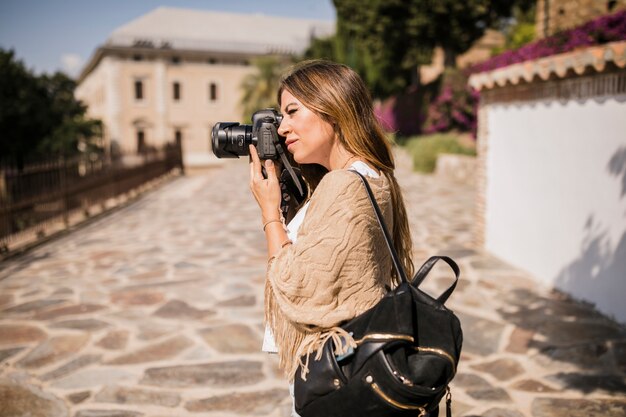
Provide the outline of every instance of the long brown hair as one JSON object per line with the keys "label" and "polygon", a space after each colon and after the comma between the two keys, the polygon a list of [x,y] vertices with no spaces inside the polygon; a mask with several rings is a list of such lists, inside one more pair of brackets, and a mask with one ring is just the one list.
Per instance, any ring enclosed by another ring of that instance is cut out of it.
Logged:
{"label": "long brown hair", "polygon": [[[348,152],[366,161],[385,175],[390,184],[393,212],[393,234],[394,245],[409,278],[413,275],[412,250],[412,243],[404,201],[394,174],[395,165],[391,145],[374,114],[370,93],[359,75],[348,66],[324,60],[311,60],[295,64],[281,79],[277,95],[280,106],[282,92],[286,89],[311,110],[326,121],[334,125],[338,139]],[[315,164],[308,166],[304,164],[300,166],[310,188],[314,189],[326,172],[325,168]],[[399,279],[394,273],[395,282]]]}

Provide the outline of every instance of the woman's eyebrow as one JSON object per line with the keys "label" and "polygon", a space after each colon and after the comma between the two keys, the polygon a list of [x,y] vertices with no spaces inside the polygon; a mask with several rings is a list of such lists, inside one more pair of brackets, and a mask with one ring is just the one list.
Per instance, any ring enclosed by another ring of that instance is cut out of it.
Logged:
{"label": "woman's eyebrow", "polygon": [[291,102],[289,103],[284,106],[285,110],[291,105],[297,105],[297,103],[295,102]]}

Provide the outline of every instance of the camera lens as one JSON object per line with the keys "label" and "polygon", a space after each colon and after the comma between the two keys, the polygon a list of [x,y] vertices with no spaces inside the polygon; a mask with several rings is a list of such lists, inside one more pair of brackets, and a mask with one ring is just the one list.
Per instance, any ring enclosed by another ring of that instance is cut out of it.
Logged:
{"label": "camera lens", "polygon": [[221,158],[237,158],[241,156],[249,155],[249,145],[253,144],[252,135],[252,125],[243,125],[233,122],[220,122],[215,124],[212,130],[212,150],[216,157]]}

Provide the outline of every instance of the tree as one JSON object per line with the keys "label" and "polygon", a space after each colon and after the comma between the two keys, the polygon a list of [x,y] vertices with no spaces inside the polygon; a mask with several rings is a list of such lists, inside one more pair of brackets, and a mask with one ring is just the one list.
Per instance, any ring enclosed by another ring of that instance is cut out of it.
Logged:
{"label": "tree", "polygon": [[80,152],[78,144],[82,142],[92,149],[97,147],[95,141],[99,136],[102,122],[85,118],[86,106],[75,99],[73,94],[76,84],[74,80],[59,72],[51,76],[46,75],[36,76],[25,67],[23,63],[15,58],[14,52],[0,49],[0,155],[4,158],[14,159],[20,166],[26,158],[45,156],[51,153],[74,154]]}
{"label": "tree", "polygon": [[253,113],[260,109],[271,107],[277,107],[276,96],[276,89],[279,82],[280,75],[284,66],[284,62],[277,57],[268,56],[257,58],[254,62],[257,71],[246,76],[241,85],[243,91],[243,95],[241,101],[241,105],[243,112],[243,119],[247,122],[249,122]]}
{"label": "tree", "polygon": [[534,2],[530,0],[333,0],[337,13],[337,32],[333,41],[328,41],[335,59],[356,69],[370,87],[375,97],[384,98],[405,90],[408,85],[419,85],[418,67],[430,62],[433,49],[440,45],[446,53],[446,66],[454,66],[457,55],[467,50],[487,29],[510,17],[515,5],[526,11]]}
{"label": "tree", "polygon": [[28,71],[21,62],[15,60],[13,51],[5,51],[0,49],[0,133],[0,154],[4,158],[12,157],[21,159],[37,147],[38,142],[45,136],[47,122],[46,118],[47,96],[45,90],[37,78]]}
{"label": "tree", "polygon": [[76,87],[76,82],[60,71],[51,76],[43,75],[41,79],[46,88],[51,104],[48,116],[52,123],[52,129],[39,144],[38,149],[41,153],[72,154],[81,151],[96,152],[102,150],[98,140],[101,136],[102,123],[98,120],[84,118],[87,109],[84,104],[74,98],[74,91]]}

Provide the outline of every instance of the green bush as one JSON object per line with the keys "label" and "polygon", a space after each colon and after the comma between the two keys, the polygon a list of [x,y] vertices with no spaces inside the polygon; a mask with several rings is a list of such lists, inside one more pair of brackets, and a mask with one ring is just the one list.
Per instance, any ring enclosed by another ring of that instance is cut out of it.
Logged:
{"label": "green bush", "polygon": [[447,153],[469,155],[476,155],[475,149],[464,146],[461,144],[457,135],[453,133],[446,133],[442,134],[437,134],[415,137],[408,140],[404,145],[405,149],[411,154],[413,161],[413,169],[418,172],[431,173],[434,171],[438,154],[443,153]]}

